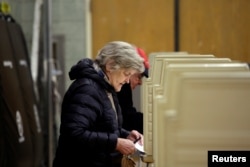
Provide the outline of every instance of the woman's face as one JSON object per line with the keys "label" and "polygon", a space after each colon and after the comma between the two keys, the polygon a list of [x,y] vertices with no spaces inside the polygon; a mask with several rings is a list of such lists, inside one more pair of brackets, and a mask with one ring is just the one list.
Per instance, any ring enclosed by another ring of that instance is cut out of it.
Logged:
{"label": "woman's face", "polygon": [[114,88],[116,92],[119,92],[124,84],[127,83],[129,83],[130,77],[138,71],[131,69],[126,69],[122,68],[120,69],[107,71],[107,73],[106,73],[108,77],[110,83]]}

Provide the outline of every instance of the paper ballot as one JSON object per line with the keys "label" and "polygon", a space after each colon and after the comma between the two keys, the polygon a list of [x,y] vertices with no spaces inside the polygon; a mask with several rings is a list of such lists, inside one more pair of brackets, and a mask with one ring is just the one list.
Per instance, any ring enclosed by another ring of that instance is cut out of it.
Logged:
{"label": "paper ballot", "polygon": [[136,144],[135,142],[135,148],[142,153],[145,153],[143,145],[141,145],[137,142]]}

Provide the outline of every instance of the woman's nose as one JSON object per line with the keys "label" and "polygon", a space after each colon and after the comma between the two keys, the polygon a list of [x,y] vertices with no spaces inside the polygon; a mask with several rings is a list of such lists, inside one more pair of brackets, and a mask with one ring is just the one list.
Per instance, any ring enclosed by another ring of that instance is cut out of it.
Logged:
{"label": "woman's nose", "polygon": [[125,81],[127,83],[129,83],[130,79],[130,77],[127,77]]}

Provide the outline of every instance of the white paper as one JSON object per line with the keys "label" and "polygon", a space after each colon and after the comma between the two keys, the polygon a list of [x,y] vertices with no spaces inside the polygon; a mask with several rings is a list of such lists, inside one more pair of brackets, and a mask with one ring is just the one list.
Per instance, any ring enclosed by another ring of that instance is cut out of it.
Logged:
{"label": "white paper", "polygon": [[139,151],[143,153],[145,153],[143,145],[141,145],[137,142],[135,145],[135,148]]}

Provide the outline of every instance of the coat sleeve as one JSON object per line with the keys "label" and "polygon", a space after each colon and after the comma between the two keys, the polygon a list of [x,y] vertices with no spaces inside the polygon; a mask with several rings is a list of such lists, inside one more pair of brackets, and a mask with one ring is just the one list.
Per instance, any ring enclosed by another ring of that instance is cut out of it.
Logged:
{"label": "coat sleeve", "polygon": [[130,133],[130,132],[122,128],[121,127],[120,132],[122,138],[127,138],[127,137]]}

